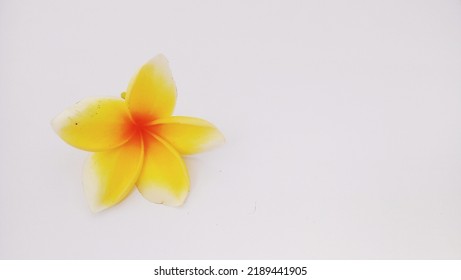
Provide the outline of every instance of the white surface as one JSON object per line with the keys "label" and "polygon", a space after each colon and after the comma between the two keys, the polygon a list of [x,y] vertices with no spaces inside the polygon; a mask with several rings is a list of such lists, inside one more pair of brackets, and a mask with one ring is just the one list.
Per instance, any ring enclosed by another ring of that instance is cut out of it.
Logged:
{"label": "white surface", "polygon": [[[4,1],[0,2],[0,125],[1,129],[0,188],[0,258],[212,258],[431,258],[461,258],[461,2],[453,0],[365,1],[319,1],[180,1]],[[216,124],[226,135],[227,143],[216,150],[187,159],[192,179],[191,194],[182,209],[148,203],[135,191],[120,205],[97,215],[91,213],[83,195],[81,170],[86,153],[67,146],[51,129],[50,120],[67,107],[85,97],[103,95],[117,96],[123,91],[135,70],[160,51],[168,57],[179,92],[176,114],[202,117]]]}

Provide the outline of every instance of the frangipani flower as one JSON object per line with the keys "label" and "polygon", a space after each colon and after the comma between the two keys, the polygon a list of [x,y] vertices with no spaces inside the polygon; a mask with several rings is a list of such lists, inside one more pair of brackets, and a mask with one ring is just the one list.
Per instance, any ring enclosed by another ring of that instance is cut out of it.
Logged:
{"label": "frangipani flower", "polygon": [[223,141],[223,136],[218,129],[208,122],[198,118],[179,116],[172,116],[176,100],[176,88],[166,58],[162,55],[158,55],[146,63],[133,78],[122,98],[89,98],[82,100],[59,115],[52,121],[52,125],[57,134],[67,143],[79,149],[94,152],[84,164],[84,189],[92,210],[96,212],[112,206],[123,200],[135,186],[145,198],[152,202],[175,206],[182,205],[189,191],[189,177],[182,156],[198,153],[208,149]]}

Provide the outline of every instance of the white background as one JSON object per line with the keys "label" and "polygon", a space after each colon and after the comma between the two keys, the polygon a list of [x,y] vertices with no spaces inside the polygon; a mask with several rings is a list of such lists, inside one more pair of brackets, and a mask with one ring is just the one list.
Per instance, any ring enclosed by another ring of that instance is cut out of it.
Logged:
{"label": "white background", "polygon": [[[0,258],[105,258],[202,259],[227,258],[392,259],[461,258],[461,2],[456,0],[328,1],[10,1],[1,0],[0,5]],[[119,96],[138,67],[157,53],[164,53],[169,59],[179,93],[176,114],[202,117],[216,124],[226,136],[226,144],[212,151],[186,159],[192,179],[191,194],[183,207],[174,208],[148,203],[136,190],[120,205],[98,214],[91,213],[84,198],[81,182],[83,161],[88,154],[68,146],[51,130],[50,119],[74,103],[88,96]]]}

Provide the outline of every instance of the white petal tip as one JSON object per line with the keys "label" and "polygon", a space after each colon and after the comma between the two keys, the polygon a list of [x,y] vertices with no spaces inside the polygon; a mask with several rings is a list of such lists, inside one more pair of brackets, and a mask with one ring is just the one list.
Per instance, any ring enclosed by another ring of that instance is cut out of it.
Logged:
{"label": "white petal tip", "polygon": [[164,69],[169,69],[169,62],[167,58],[162,54],[158,54],[149,61],[149,64],[154,65],[156,65],[156,67],[160,67]]}
{"label": "white petal tip", "polygon": [[144,198],[153,203],[166,205],[169,206],[178,207],[183,205],[186,199],[188,192],[181,193],[179,196],[174,195],[169,192],[163,188],[159,187],[151,187],[147,188],[143,188],[140,192],[143,196]]}
{"label": "white petal tip", "polygon": [[59,132],[63,126],[63,121],[61,115],[59,115],[52,119],[50,123],[53,130],[57,133],[59,133]]}
{"label": "white petal tip", "polygon": [[108,208],[109,207],[107,207],[100,205],[91,205],[90,203],[90,208],[91,212],[95,214],[100,212]]}

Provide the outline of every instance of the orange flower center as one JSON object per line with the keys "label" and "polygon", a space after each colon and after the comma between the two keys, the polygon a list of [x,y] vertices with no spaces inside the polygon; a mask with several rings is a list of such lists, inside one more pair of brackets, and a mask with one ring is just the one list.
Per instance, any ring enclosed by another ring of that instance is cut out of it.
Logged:
{"label": "orange flower center", "polygon": [[[151,125],[152,121],[153,121],[151,117],[135,115],[133,115],[131,121],[126,123],[126,131],[132,135],[136,135],[135,134],[140,136],[145,140],[147,136],[148,137],[152,137],[150,136],[155,133],[155,125]],[[145,141],[143,142],[146,143]]]}

